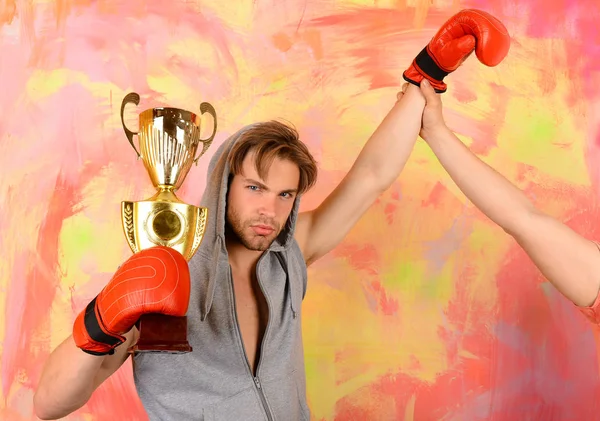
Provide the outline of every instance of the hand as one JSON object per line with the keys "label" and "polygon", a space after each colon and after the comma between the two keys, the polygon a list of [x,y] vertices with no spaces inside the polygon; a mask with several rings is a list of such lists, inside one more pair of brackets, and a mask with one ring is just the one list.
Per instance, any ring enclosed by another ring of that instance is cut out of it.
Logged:
{"label": "hand", "polygon": [[404,96],[406,92],[408,85],[408,83],[404,83],[402,86],[401,91],[397,93],[397,102],[400,102]]}
{"label": "hand", "polygon": [[188,263],[181,254],[175,250],[167,247],[159,246],[143,250],[130,257],[117,271],[106,287],[88,305],[78,316],[73,327],[73,337],[76,345],[85,352],[94,355],[105,355],[114,353],[114,348],[123,343],[125,339],[122,335],[130,331],[141,316],[148,313],[156,313],[173,316],[185,316],[188,307],[190,294],[190,277]]}
{"label": "hand", "polygon": [[467,59],[474,49],[479,60],[484,64],[491,67],[500,63],[508,53],[510,42],[510,37],[504,25],[497,19],[488,13],[479,10],[467,9],[461,11],[452,17],[442,26],[429,43],[416,57],[409,68],[403,74],[404,79],[413,84],[419,85],[422,80],[428,79],[438,93],[446,92],[447,86],[443,81],[444,77],[455,70]]}
{"label": "hand", "polygon": [[401,91],[397,93],[397,103],[408,96],[416,96],[422,99],[424,99],[420,89],[419,86],[407,83],[404,83],[401,88]]}
{"label": "hand", "polygon": [[435,132],[439,132],[441,130],[448,130],[443,117],[441,95],[435,91],[427,79],[423,79],[420,85],[421,92],[425,98],[426,104],[423,113],[420,135],[426,142],[430,139]]}
{"label": "hand", "polygon": [[407,90],[418,90],[418,94],[424,98],[426,103],[422,118],[420,135],[424,140],[431,135],[431,133],[439,130],[440,129],[447,129],[443,118],[442,109],[442,104],[440,95],[436,93],[427,79],[425,79],[421,82],[420,87],[404,83],[402,86],[401,91],[397,93],[397,102],[400,102],[406,96]]}

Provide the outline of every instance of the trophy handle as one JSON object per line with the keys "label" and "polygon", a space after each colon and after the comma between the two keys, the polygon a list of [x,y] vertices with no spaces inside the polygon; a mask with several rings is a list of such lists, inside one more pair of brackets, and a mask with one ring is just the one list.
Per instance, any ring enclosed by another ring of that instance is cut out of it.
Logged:
{"label": "trophy handle", "polygon": [[213,106],[206,102],[201,102],[200,107],[201,114],[208,112],[213,118],[213,132],[211,136],[207,139],[199,139],[203,144],[202,150],[198,153],[197,157],[195,157],[193,162],[197,165],[199,158],[201,157],[211,144],[216,134],[217,128],[217,119],[216,112]]}
{"label": "trophy handle", "polygon": [[128,129],[125,124],[124,119],[124,111],[125,107],[128,103],[132,103],[138,106],[140,101],[140,97],[137,93],[134,92],[127,94],[124,98],[122,102],[121,109],[121,119],[124,130],[128,140],[131,145],[135,151],[139,159],[141,156],[133,141],[133,136],[138,134],[138,132],[133,132]]}

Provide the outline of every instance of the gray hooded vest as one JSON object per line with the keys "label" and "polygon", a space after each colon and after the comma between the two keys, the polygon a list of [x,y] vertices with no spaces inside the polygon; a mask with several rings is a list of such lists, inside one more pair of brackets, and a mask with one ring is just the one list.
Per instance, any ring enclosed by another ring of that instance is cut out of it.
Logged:
{"label": "gray hooded vest", "polygon": [[230,172],[227,157],[233,145],[247,126],[232,136],[218,148],[209,165],[206,189],[200,204],[209,209],[209,219],[201,246],[190,262],[192,292],[188,312],[188,339],[194,351],[189,354],[138,353],[134,358],[134,380],[140,398],[151,421],[161,420],[248,421],[308,421],[310,416],[306,401],[305,371],[301,327],[301,304],[306,290],[307,272],[303,256],[293,236],[299,205],[298,197],[285,227],[259,261],[256,269],[259,282],[269,307],[269,319],[263,339],[255,377],[252,372],[245,353],[236,314],[233,284],[225,242],[226,196]]}

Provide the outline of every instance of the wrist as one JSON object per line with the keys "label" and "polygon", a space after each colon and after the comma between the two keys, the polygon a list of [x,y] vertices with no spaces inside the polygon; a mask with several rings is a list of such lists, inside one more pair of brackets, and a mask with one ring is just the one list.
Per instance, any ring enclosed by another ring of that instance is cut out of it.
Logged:
{"label": "wrist", "polygon": [[98,356],[105,355],[109,355],[114,353],[114,349],[126,340],[123,336],[113,333],[105,326],[97,306],[97,297],[88,304],[88,306],[78,315],[73,327],[73,338],[77,347],[89,354]]}
{"label": "wrist", "polygon": [[429,144],[436,142],[443,138],[451,132],[449,128],[443,123],[439,123],[427,128],[423,128],[421,131],[420,136]]}
{"label": "wrist", "polygon": [[403,100],[409,101],[414,105],[418,104],[424,107],[426,103],[426,100],[422,92],[420,87],[411,83],[409,83],[403,95]]}

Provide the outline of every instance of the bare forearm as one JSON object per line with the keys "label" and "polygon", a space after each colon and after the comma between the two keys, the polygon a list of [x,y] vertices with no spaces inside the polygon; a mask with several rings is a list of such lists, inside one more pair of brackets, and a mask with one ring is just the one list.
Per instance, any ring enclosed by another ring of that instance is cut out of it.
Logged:
{"label": "bare forearm", "polygon": [[430,135],[424,136],[440,162],[457,185],[474,205],[515,239],[546,278],[565,296],[579,306],[589,306],[595,301],[600,285],[600,254],[595,244],[576,233],[565,225],[535,208],[522,191],[472,153],[456,136],[446,128]]}
{"label": "bare forearm", "polygon": [[477,157],[449,130],[444,127],[432,133],[424,135],[427,142],[444,168],[456,184],[469,200],[489,218],[510,234],[516,233],[521,225],[526,223],[530,213],[535,211],[535,207],[523,192],[495,170]]}
{"label": "bare forearm", "polygon": [[401,100],[396,103],[377,128],[365,145],[356,160],[351,171],[366,176],[371,176],[380,183],[383,189],[389,187],[396,179],[404,167],[418,138],[425,101],[417,86],[409,84]]}
{"label": "bare forearm", "polygon": [[63,417],[83,406],[88,400],[95,388],[95,379],[99,372],[106,357],[95,356],[87,354],[77,348],[71,336],[55,349],[47,361],[34,397],[34,405],[36,413],[41,419],[55,419]]}
{"label": "bare forearm", "polygon": [[589,306],[593,304],[600,288],[600,253],[596,244],[580,235],[564,224],[545,214],[539,212],[534,214],[529,218],[529,222],[512,235],[547,279],[565,296],[579,306]]}

